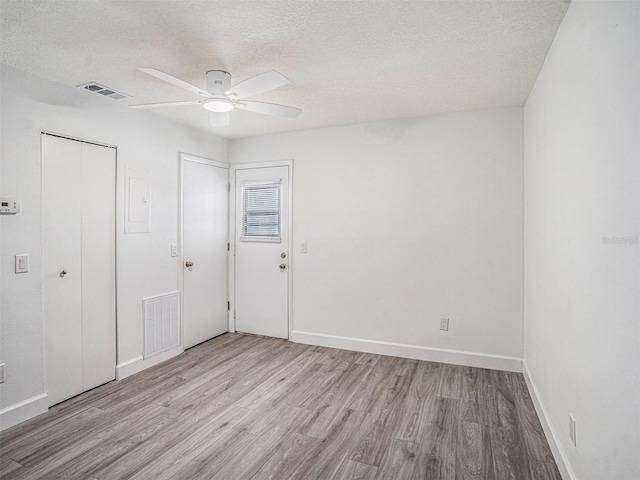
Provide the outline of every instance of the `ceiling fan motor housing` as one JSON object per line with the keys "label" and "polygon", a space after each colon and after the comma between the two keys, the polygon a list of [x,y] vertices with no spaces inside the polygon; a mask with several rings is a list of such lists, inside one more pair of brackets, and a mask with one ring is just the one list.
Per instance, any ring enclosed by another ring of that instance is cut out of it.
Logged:
{"label": "ceiling fan motor housing", "polygon": [[211,70],[206,73],[206,90],[211,94],[223,94],[230,89],[231,75],[227,72],[219,70]]}

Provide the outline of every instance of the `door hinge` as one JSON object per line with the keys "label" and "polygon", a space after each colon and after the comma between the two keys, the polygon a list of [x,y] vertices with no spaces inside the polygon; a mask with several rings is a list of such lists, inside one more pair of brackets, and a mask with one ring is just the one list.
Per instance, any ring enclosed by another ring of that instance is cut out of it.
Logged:
{"label": "door hinge", "polygon": [[230,184],[228,184],[228,192],[230,192]]}
{"label": "door hinge", "polygon": [[230,251],[230,243],[228,243],[227,246],[228,246],[227,250]]}
{"label": "door hinge", "polygon": [[230,312],[230,301],[228,301],[228,309]]}

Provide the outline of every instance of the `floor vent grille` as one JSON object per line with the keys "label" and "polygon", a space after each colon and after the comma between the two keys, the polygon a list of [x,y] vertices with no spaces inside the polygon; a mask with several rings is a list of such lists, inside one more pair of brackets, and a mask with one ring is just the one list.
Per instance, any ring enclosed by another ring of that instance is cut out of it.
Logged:
{"label": "floor vent grille", "polygon": [[118,100],[126,98],[130,98],[131,96],[102,85],[95,82],[91,82],[79,85],[78,84],[78,88],[86,90],[116,100]]}

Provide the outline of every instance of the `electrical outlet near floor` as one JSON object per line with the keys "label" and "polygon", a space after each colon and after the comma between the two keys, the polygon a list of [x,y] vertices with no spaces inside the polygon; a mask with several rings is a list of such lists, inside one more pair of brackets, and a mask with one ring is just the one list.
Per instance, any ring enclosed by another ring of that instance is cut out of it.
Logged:
{"label": "electrical outlet near floor", "polygon": [[444,331],[448,331],[449,327],[449,318],[440,318],[440,330]]}
{"label": "electrical outlet near floor", "polygon": [[5,364],[3,363],[1,364],[0,365],[0,384],[4,383],[5,379],[4,372],[5,368]]}
{"label": "electrical outlet near floor", "polygon": [[570,438],[574,446],[576,446],[576,421],[572,414],[570,414],[569,417],[569,425],[570,429],[569,434],[570,434]]}

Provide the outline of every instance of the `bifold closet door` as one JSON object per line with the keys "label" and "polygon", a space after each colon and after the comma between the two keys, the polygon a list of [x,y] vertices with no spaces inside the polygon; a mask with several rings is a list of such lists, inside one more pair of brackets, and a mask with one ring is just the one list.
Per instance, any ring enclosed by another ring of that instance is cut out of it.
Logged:
{"label": "bifold closet door", "polygon": [[42,139],[43,250],[45,357],[45,383],[50,406],[115,378],[115,168],[115,149],[43,134]]}
{"label": "bifold closet door", "polygon": [[82,146],[80,142],[69,141],[42,134],[43,256],[45,358],[45,383],[50,406],[82,391],[82,372],[83,368],[82,341],[81,261],[80,249],[81,239],[80,207],[81,203],[81,170]]}
{"label": "bifold closet door", "polygon": [[116,331],[115,224],[115,210],[116,160],[115,149],[83,143],[82,148],[82,210],[81,214],[82,234],[81,250],[83,342],[83,392],[115,379],[116,351]]}

